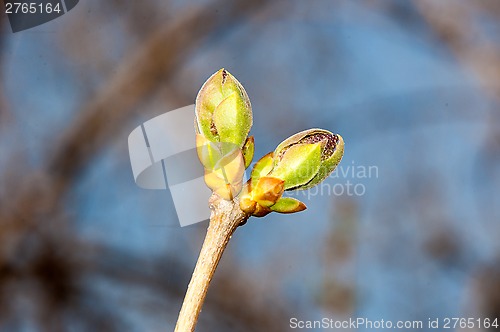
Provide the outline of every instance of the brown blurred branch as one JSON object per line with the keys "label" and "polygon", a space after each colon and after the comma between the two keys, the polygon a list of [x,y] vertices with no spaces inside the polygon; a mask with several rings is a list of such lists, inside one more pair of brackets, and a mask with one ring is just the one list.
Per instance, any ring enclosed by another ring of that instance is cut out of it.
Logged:
{"label": "brown blurred branch", "polygon": [[498,47],[498,42],[484,37],[484,33],[478,25],[476,16],[481,15],[493,15],[493,19],[497,21],[500,17],[500,9],[496,1],[475,1],[456,3],[452,5],[446,2],[427,0],[414,1],[415,6],[436,36],[445,44],[465,67],[469,68],[484,88],[489,92],[492,97],[498,101],[500,98],[500,50]]}
{"label": "brown blurred branch", "polygon": [[[85,168],[96,154],[111,141],[138,107],[162,85],[206,38],[232,24],[238,24],[267,2],[260,0],[251,2],[241,1],[234,2],[218,1],[185,12],[156,30],[144,43],[121,63],[107,85],[95,97],[80,108],[76,120],[67,125],[68,129],[58,141],[45,168],[35,174],[23,174],[9,189],[9,199],[0,202],[0,276],[11,275],[17,279],[19,269],[15,263],[16,255],[29,251],[32,235],[43,240],[52,237],[54,252],[83,252],[88,249],[80,244],[74,231],[67,226],[61,201],[81,170]],[[50,271],[46,278],[40,281],[42,289],[45,282],[56,282],[51,275],[52,268],[50,264],[40,271]],[[36,250],[26,264],[40,260],[47,262]],[[179,104],[191,103],[193,101],[182,98],[178,100]],[[65,250],[67,242],[71,244],[71,250]],[[171,86],[175,87],[175,82],[168,82]],[[0,282],[0,286],[6,286]]]}
{"label": "brown blurred branch", "polygon": [[[431,29],[435,34],[451,51],[463,66],[469,69],[494,103],[489,115],[490,119],[487,122],[488,127],[483,144],[477,157],[477,163],[486,167],[482,173],[482,179],[494,179],[496,168],[487,165],[494,165],[500,152],[500,114],[497,109],[500,104],[500,46],[498,33],[491,34],[491,30],[496,31],[500,28],[500,2],[493,0],[465,1],[452,5],[438,1],[424,0],[414,2]],[[493,196],[477,200],[479,205],[495,204]],[[491,215],[484,214],[483,218],[494,224],[498,221],[491,219]],[[479,209],[484,212],[490,209]]]}
{"label": "brown blurred branch", "polygon": [[[163,301],[181,300],[184,294],[185,281],[189,276],[190,268],[173,256],[164,255],[150,258],[146,263],[141,256],[125,250],[100,245],[94,254],[105,257],[105,259],[91,259],[88,264],[94,273],[115,282],[117,281],[125,288],[135,287],[144,288],[159,296]],[[280,326],[286,323],[291,314],[280,309],[279,302],[268,301],[265,308],[254,300],[255,296],[255,289],[252,285],[253,281],[246,275],[236,269],[231,269],[231,274],[226,273],[218,276],[217,281],[213,283],[211,292],[209,296],[210,300],[204,307],[204,312],[210,312],[212,317],[217,317],[216,323],[208,319],[204,330],[211,330],[220,329],[223,321],[228,320],[239,323],[241,329],[251,331],[276,331],[281,330]],[[165,275],[170,275],[169,281],[165,283]],[[176,311],[171,311],[172,317],[174,320]],[[161,315],[165,315],[162,310]]]}
{"label": "brown blurred branch", "polygon": [[[201,8],[190,10],[184,15],[180,15],[175,21],[162,27],[143,44],[137,52],[126,59],[105,89],[100,92],[97,96],[80,110],[80,116],[65,134],[49,165],[49,169],[54,176],[62,180],[61,185],[65,187],[67,179],[71,179],[100,147],[105,142],[123,125],[125,121],[133,112],[138,104],[153,93],[158,87],[160,82],[174,73],[176,69],[194,48],[212,32],[223,28],[224,26],[239,22],[256,10],[265,2],[260,0],[250,2],[240,1],[234,2],[218,1]],[[216,17],[214,8],[224,7],[225,17]]]}
{"label": "brown blurred branch", "polygon": [[[143,43],[139,50],[125,59],[107,85],[98,93],[96,97],[81,108],[75,121],[69,125],[52,154],[42,181],[39,185],[32,181],[39,182],[40,178],[29,175],[23,176],[29,190],[21,192],[13,190],[16,195],[8,202],[3,202],[0,210],[3,230],[0,234],[0,242],[7,233],[6,228],[22,228],[18,221],[22,220],[27,224],[34,223],[36,215],[45,215],[55,212],[62,196],[81,169],[85,167],[98,150],[103,148],[122,127],[126,121],[135,112],[135,107],[156,91],[162,81],[172,75],[176,69],[200,43],[213,32],[223,28],[228,25],[238,23],[258,9],[265,1],[260,0],[251,2],[240,1],[234,2],[216,1],[205,6],[189,10],[159,29]],[[223,14],[218,17],[215,8],[224,8]],[[192,102],[187,100],[182,103]]]}

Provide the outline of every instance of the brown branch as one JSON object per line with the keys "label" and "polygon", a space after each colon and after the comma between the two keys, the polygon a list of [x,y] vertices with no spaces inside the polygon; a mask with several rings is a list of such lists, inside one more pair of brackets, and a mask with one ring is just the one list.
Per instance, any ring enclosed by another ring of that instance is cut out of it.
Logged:
{"label": "brown branch", "polygon": [[220,198],[214,193],[210,199],[210,204],[212,211],[209,225],[206,236],[183,303],[176,326],[175,331],[180,332],[194,331],[203,304],[211,281],[223,253],[235,229],[250,217],[241,210],[237,202],[229,201]]}

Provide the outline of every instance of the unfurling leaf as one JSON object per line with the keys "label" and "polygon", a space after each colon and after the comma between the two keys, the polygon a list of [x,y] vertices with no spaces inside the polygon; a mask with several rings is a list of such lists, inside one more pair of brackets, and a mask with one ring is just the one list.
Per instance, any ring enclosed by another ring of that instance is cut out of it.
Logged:
{"label": "unfurling leaf", "polygon": [[264,156],[258,161],[255,164],[252,170],[251,175],[251,187],[254,187],[259,179],[261,177],[265,176],[272,170],[273,166],[273,153],[271,152]]}
{"label": "unfurling leaf", "polygon": [[306,209],[306,205],[302,202],[294,198],[290,197],[282,197],[272,206],[270,208],[272,211],[280,213],[293,213],[302,211]]}
{"label": "unfurling leaf", "polygon": [[318,184],[331,174],[341,160],[344,152],[344,142],[341,136],[322,129],[309,129],[292,136],[280,143],[274,152],[274,165],[273,169],[269,175],[283,179],[285,182],[285,190],[301,190],[310,188]]}

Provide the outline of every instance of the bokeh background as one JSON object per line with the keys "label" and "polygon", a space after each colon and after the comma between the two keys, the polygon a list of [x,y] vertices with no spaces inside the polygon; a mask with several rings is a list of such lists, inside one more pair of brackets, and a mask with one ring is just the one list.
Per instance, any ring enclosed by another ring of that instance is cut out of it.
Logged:
{"label": "bokeh background", "polygon": [[[335,1],[126,1],[82,0],[71,12],[42,26],[13,34],[2,12],[0,26],[0,331],[172,331],[208,223],[180,228],[169,191],[141,190],[133,181],[127,149],[127,135],[139,124],[167,111],[193,103],[199,87],[214,72],[224,66],[244,84],[253,104],[257,158],[271,150],[284,138],[305,128],[320,127],[342,134],[347,144],[340,172],[325,183],[338,191],[311,192],[305,197],[309,210],[295,215],[270,215],[263,219],[253,219],[236,231],[215,275],[198,326],[199,331],[289,331],[292,316],[302,320],[359,317],[375,320],[423,320],[448,317],[500,317],[500,302],[500,2],[495,0]],[[370,176],[350,172],[372,166],[378,171]],[[347,194],[347,184],[358,185],[358,193]]]}

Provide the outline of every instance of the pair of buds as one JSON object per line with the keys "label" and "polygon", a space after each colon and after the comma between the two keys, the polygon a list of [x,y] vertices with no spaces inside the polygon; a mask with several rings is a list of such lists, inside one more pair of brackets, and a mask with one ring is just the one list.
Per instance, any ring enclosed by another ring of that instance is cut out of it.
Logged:
{"label": "pair of buds", "polygon": [[288,213],[298,212],[306,209],[305,204],[294,198],[282,196],[284,191],[308,189],[318,184],[328,177],[339,163],[343,155],[344,145],[342,137],[321,129],[309,129],[296,134],[283,141],[274,151],[261,158],[254,166],[246,191],[240,199],[240,208],[248,213],[258,217],[263,216],[271,212]]}
{"label": "pair of buds", "polygon": [[253,167],[250,180],[243,185],[244,170],[250,166],[254,153],[254,138],[248,134],[252,125],[252,112],[249,99],[242,85],[230,74],[222,68],[207,80],[201,89],[196,100],[196,139],[198,156],[205,169],[205,183],[219,196],[228,200],[238,199],[240,208],[248,214],[260,217],[272,212],[287,213],[299,212],[306,208],[305,204],[291,197],[283,197],[284,191],[308,189],[320,183],[335,169],[343,156],[344,144],[341,136],[322,129],[310,129],[293,135],[278,145],[274,152],[269,153],[260,159]]}

